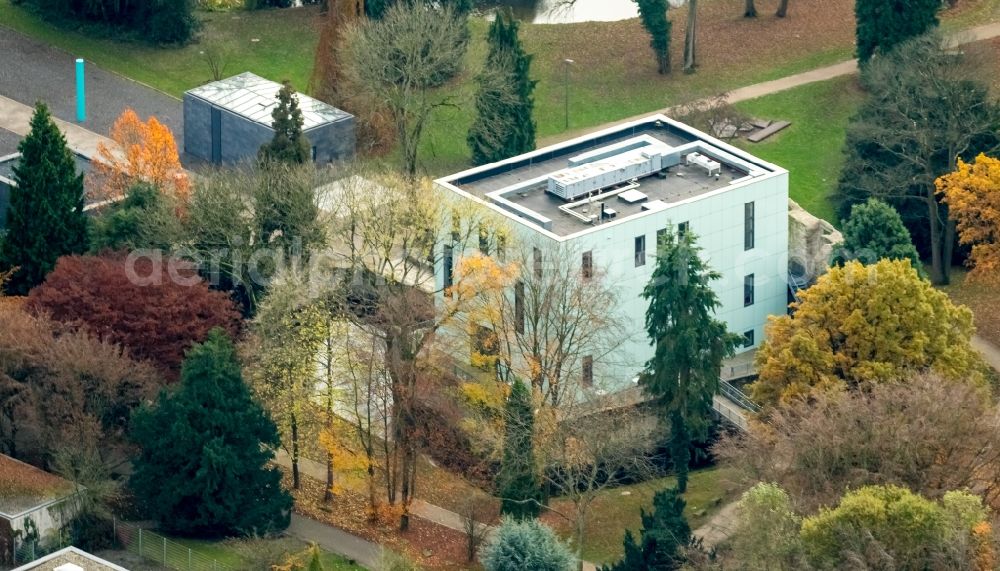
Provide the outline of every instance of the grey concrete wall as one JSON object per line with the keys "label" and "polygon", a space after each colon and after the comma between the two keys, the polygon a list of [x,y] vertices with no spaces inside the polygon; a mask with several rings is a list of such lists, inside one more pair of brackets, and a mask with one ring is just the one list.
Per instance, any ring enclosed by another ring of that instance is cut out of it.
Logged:
{"label": "grey concrete wall", "polygon": [[316,163],[325,163],[349,159],[354,157],[356,141],[354,117],[348,117],[341,120],[314,128],[305,133],[311,145],[316,147]]}
{"label": "grey concrete wall", "polygon": [[273,137],[273,129],[248,120],[241,116],[222,109],[221,114],[221,131],[222,135],[221,154],[222,163],[235,163],[257,157],[260,147],[270,141]]}
{"label": "grey concrete wall", "polygon": [[6,223],[6,214],[10,198],[11,185],[7,183],[4,179],[0,179],[0,233],[2,233]]}
{"label": "grey concrete wall", "polygon": [[[260,147],[274,138],[272,129],[221,108],[221,163],[235,163],[256,157]],[[316,162],[323,163],[352,158],[355,151],[355,118],[349,117],[342,120],[314,128],[305,133],[311,145],[316,147]],[[211,163],[212,144],[211,137],[211,104],[194,96],[184,95],[184,149],[186,153]]]}
{"label": "grey concrete wall", "polygon": [[211,161],[211,129],[210,106],[207,102],[185,94],[183,101],[184,131],[184,152],[206,161]]}

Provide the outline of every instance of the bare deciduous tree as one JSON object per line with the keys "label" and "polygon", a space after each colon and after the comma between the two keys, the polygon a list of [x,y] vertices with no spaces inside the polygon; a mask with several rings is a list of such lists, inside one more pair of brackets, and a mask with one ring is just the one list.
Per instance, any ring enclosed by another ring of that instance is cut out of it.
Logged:
{"label": "bare deciduous tree", "polygon": [[510,384],[516,376],[528,381],[534,392],[541,396],[543,406],[557,407],[565,400],[575,399],[584,385],[599,377],[600,368],[610,364],[626,338],[620,315],[618,296],[613,286],[606,281],[606,272],[596,265],[592,254],[569,245],[524,243],[513,245],[507,256],[517,268],[517,280],[512,287],[487,293],[478,298],[468,316],[472,323],[486,325],[494,339],[493,354],[481,357],[494,360],[500,380]]}
{"label": "bare deciduous tree", "polygon": [[734,465],[740,474],[750,481],[776,482],[788,492],[800,510],[807,513],[823,505],[834,505],[845,490],[868,484],[898,484],[931,498],[940,498],[945,491],[968,488],[981,494],[989,505],[1000,508],[1000,452],[994,444],[1000,437],[1000,413],[979,388],[967,383],[947,381],[933,375],[918,375],[907,382],[874,386],[864,391],[819,396],[812,401],[780,406],[770,411],[766,424],[755,425],[745,437],[725,437],[714,449],[721,459]]}
{"label": "bare deciduous tree", "polygon": [[391,116],[396,129],[405,172],[411,177],[416,176],[419,148],[425,128],[435,110],[453,104],[456,96],[451,90],[439,88],[442,78],[453,77],[462,66],[467,48],[466,20],[447,5],[434,10],[421,2],[400,2],[394,4],[380,20],[367,20],[353,24],[345,32],[341,51],[344,77],[356,94],[372,98],[383,103]]}
{"label": "bare deciduous tree", "polygon": [[[434,373],[430,350],[438,332],[462,314],[478,296],[504,284],[496,281],[498,266],[484,256],[469,255],[473,236],[478,240],[479,228],[491,224],[489,212],[465,200],[445,198],[433,190],[429,181],[415,181],[385,175],[375,183],[356,177],[342,180],[332,223],[337,259],[336,264],[350,271],[340,298],[344,304],[344,315],[379,341],[384,349],[382,366],[389,378],[391,407],[388,438],[395,445],[388,452],[389,503],[402,506],[401,528],[406,529],[415,486],[417,455],[415,404],[420,378]],[[442,282],[435,279],[434,268],[453,269]]]}
{"label": "bare deciduous tree", "polygon": [[[556,420],[548,427],[539,428],[546,433],[539,439],[538,454],[542,467],[543,480],[553,493],[566,501],[572,506],[570,510],[561,510],[551,505],[545,507],[567,520],[573,527],[573,545],[582,570],[582,551],[592,507],[603,491],[630,481],[647,479],[657,473],[651,455],[658,435],[658,423],[656,418],[637,409],[631,408],[578,416],[568,409],[561,412],[562,420]],[[584,402],[579,405],[582,409],[588,408]]]}

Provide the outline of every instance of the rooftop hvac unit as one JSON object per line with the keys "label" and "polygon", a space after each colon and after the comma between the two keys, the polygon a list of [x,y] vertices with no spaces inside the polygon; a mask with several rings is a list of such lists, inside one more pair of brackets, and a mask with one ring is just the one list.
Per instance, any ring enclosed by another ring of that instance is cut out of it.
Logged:
{"label": "rooftop hvac unit", "polygon": [[689,166],[697,166],[704,169],[709,176],[718,176],[721,172],[721,163],[697,152],[692,152],[686,156],[686,164]]}
{"label": "rooftop hvac unit", "polygon": [[561,170],[551,174],[548,179],[548,192],[568,201],[573,201],[592,192],[613,186],[630,180],[648,176],[663,168],[663,157],[670,149],[664,146],[661,150],[643,149],[635,149],[592,163],[587,163]]}

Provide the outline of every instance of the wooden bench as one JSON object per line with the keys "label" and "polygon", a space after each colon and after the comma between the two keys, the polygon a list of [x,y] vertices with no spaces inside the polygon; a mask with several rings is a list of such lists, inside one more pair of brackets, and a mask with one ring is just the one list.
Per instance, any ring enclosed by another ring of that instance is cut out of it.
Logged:
{"label": "wooden bench", "polygon": [[758,143],[772,136],[782,130],[788,127],[791,123],[787,121],[776,121],[765,128],[748,135],[747,138],[750,142]]}

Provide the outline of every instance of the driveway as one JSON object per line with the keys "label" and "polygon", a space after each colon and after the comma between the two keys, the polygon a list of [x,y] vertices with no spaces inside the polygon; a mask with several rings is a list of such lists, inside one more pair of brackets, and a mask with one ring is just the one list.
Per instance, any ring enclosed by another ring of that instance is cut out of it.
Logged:
{"label": "driveway", "polygon": [[[34,40],[0,25],[0,53],[3,59],[0,69],[0,94],[21,103],[33,106],[37,100],[46,101],[55,117],[76,123],[75,79],[75,56]],[[107,135],[114,121],[126,107],[131,107],[144,119],[153,114],[172,130],[179,148],[183,148],[183,121],[181,101],[152,88],[98,68],[90,63],[86,66],[87,120],[81,126],[102,135]],[[5,134],[0,132],[0,149],[5,148]]]}

